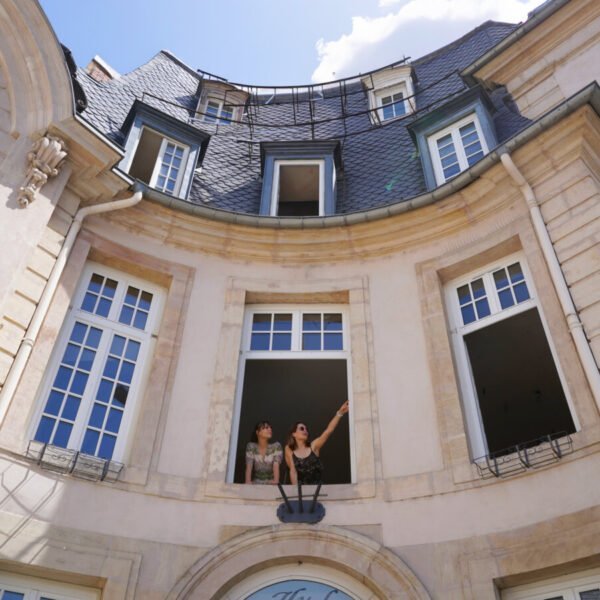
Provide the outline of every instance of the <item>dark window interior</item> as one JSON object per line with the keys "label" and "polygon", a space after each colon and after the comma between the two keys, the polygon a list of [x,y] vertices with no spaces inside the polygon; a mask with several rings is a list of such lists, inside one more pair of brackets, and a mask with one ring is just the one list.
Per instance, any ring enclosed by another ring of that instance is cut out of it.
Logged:
{"label": "dark window interior", "polygon": [[543,436],[563,432],[573,433],[575,428],[537,309],[534,308],[464,336],[474,379],[489,452],[501,454],[511,446],[535,440]]}
{"label": "dark window interior", "polygon": [[[296,421],[302,421],[307,425],[311,438],[318,437],[326,427],[338,408],[348,397],[346,360],[332,359],[265,359],[254,360],[250,359],[245,362],[245,367],[234,482],[244,483],[245,448],[252,435],[255,424],[261,420],[269,420],[273,427],[273,441],[279,441],[284,448],[288,431]],[[350,483],[350,451],[348,418],[346,415],[321,451],[321,456],[324,466],[324,484]],[[289,483],[289,477],[283,461],[282,481]]]}
{"label": "dark window interior", "polygon": [[134,157],[129,170],[130,175],[146,183],[150,183],[152,175],[160,149],[163,137],[151,130],[143,128]]}
{"label": "dark window interior", "polygon": [[319,216],[319,179],[320,169],[319,165],[281,165],[279,169],[278,216]]}

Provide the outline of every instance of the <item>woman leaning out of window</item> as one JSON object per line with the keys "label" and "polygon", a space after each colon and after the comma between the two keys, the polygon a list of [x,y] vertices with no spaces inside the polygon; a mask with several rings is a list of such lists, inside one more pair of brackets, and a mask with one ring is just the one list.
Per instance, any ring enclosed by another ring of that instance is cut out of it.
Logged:
{"label": "woman leaning out of window", "polygon": [[272,436],[272,425],[267,421],[261,421],[256,424],[254,432],[255,441],[248,443],[246,447],[246,460],[245,483],[250,484],[275,484],[279,483],[280,473],[280,465],[282,461],[283,453],[280,442],[269,443]]}

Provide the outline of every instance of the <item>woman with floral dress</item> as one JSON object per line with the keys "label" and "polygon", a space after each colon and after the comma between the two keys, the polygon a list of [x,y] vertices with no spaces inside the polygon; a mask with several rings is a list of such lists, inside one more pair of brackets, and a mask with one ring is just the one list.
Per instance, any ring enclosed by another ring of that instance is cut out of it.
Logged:
{"label": "woman with floral dress", "polygon": [[260,421],[255,428],[255,432],[256,442],[249,442],[246,447],[246,458],[245,483],[250,484],[275,484],[279,483],[280,475],[280,466],[283,456],[282,448],[280,442],[269,443],[272,436],[272,425],[267,421]]}

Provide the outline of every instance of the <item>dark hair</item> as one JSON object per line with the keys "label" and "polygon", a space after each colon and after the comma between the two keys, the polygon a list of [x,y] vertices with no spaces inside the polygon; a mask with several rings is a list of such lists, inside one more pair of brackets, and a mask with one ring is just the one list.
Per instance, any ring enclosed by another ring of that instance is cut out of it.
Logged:
{"label": "dark hair", "polygon": [[261,420],[256,423],[256,424],[252,432],[251,438],[253,442],[258,442],[258,437],[256,433],[258,431],[264,427],[267,426],[272,427],[271,423],[267,420]]}
{"label": "dark hair", "polygon": [[[296,449],[297,443],[295,439],[292,434],[296,432],[298,425],[306,425],[305,421],[298,421],[294,423],[294,424],[290,430],[289,430],[287,439],[286,444],[292,451]],[[308,436],[306,441],[306,445],[310,447],[311,443],[310,436]]]}

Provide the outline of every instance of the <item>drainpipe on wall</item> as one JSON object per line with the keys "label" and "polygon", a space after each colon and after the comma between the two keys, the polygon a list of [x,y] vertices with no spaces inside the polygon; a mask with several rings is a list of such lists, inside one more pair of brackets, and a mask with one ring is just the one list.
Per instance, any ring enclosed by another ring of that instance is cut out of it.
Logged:
{"label": "drainpipe on wall", "polygon": [[142,192],[137,192],[128,198],[86,207],[78,210],[71,225],[31,320],[28,328],[18,350],[9,373],[0,393],[0,424],[2,423],[22,375],[49,308],[61,276],[84,220],[87,216],[131,207],[140,202],[142,198]]}
{"label": "drainpipe on wall", "polygon": [[505,151],[500,154],[501,162],[511,177],[520,189],[529,208],[531,219],[556,291],[577,351],[597,406],[600,412],[600,373],[584,331],[555,251],[549,234],[541,213],[538,201],[533,190],[513,161],[509,153]]}

